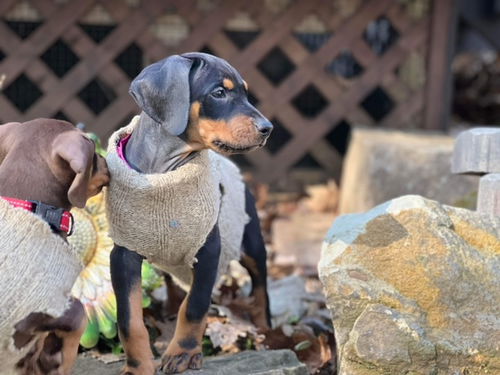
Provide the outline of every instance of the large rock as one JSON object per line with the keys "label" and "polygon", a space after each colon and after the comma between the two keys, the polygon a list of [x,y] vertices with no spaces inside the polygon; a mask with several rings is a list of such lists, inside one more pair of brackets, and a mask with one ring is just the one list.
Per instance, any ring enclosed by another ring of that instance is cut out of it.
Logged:
{"label": "large rock", "polygon": [[373,130],[357,128],[353,131],[348,153],[344,162],[339,209],[340,213],[364,212],[378,204],[402,195],[411,194],[416,194],[448,204],[452,205],[464,197],[478,189],[478,177],[473,176],[453,175],[451,171],[451,162],[453,151],[454,139],[449,136],[425,133],[407,133],[399,131]]}
{"label": "large rock", "polygon": [[417,196],[405,196],[380,205],[366,213],[340,216],[334,223],[323,245],[319,270],[336,333],[340,364],[340,375],[403,374],[431,374],[435,375],[462,374],[500,374],[500,218],[488,217],[469,210],[454,208]]}
{"label": "large rock", "polygon": [[[189,370],[183,373],[183,375],[234,375],[238,374],[259,375],[308,375],[307,366],[299,362],[294,352],[290,350],[274,350],[272,351],[247,351],[233,355],[213,357],[206,359],[201,370]],[[123,361],[107,364],[89,357],[80,357],[77,362],[73,375],[117,375],[123,366]]]}

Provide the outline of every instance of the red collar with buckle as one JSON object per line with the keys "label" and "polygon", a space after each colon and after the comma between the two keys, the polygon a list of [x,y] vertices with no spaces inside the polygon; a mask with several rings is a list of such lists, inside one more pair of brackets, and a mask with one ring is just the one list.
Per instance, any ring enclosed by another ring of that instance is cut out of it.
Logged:
{"label": "red collar with buckle", "polygon": [[63,209],[48,205],[38,201],[22,200],[14,198],[1,196],[1,198],[9,202],[13,206],[22,208],[31,212],[39,216],[50,225],[53,230],[57,231],[64,232],[69,236],[72,234],[74,226],[74,221],[73,216],[70,212]]}

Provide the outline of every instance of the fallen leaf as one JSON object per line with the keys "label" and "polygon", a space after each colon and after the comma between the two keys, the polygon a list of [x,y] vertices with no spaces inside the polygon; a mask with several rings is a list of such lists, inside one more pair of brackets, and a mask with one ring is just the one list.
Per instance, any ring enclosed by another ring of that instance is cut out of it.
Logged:
{"label": "fallen leaf", "polygon": [[298,352],[299,351],[305,350],[311,347],[312,345],[311,341],[307,340],[305,340],[300,342],[294,346],[294,351]]}
{"label": "fallen leaf", "polygon": [[153,342],[153,346],[160,355],[164,353],[173,337],[175,332],[176,323],[176,319],[161,321],[150,316],[145,316],[145,321],[148,326],[153,327],[159,331],[159,335],[155,338]]}
{"label": "fallen leaf", "polygon": [[108,364],[118,362],[123,360],[125,356],[124,354],[117,355],[112,353],[100,353],[99,351],[95,350],[90,350],[92,351],[85,352],[85,356],[91,357],[96,359],[106,364]]}
{"label": "fallen leaf", "polygon": [[262,341],[263,337],[259,334],[256,327],[252,324],[237,317],[230,312],[226,312],[227,316],[221,318],[217,317],[210,317],[207,321],[207,328],[204,334],[209,337],[214,347],[220,347],[223,353],[233,353],[241,351],[243,349],[240,342],[242,338],[247,338],[253,341],[258,342]]}
{"label": "fallen leaf", "polygon": [[310,211],[315,212],[334,212],[337,208],[339,200],[339,188],[334,180],[329,180],[327,184],[315,185],[310,185],[306,187],[306,192],[308,197],[304,199],[304,204]]}
{"label": "fallen leaf", "polygon": [[[288,328],[284,331],[281,326],[266,333],[266,337],[263,343],[268,349],[289,349],[294,350],[300,361],[306,364],[311,374],[319,373],[319,371],[330,371],[322,373],[331,375],[335,373],[335,350],[333,335],[332,333],[321,333],[317,336],[312,328],[302,323],[293,327],[293,333],[289,336]],[[330,342],[330,335],[333,340]]]}

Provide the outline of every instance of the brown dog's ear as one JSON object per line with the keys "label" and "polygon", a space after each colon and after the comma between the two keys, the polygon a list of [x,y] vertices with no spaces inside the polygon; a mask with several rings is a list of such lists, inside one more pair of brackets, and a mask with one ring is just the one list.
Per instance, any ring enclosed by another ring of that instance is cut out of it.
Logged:
{"label": "brown dog's ear", "polygon": [[57,136],[54,141],[52,147],[52,157],[61,159],[66,162],[75,174],[75,176],[68,191],[68,200],[74,206],[81,208],[85,206],[87,198],[87,193],[92,172],[92,163],[95,150],[95,146],[93,142],[78,131],[67,131]]}

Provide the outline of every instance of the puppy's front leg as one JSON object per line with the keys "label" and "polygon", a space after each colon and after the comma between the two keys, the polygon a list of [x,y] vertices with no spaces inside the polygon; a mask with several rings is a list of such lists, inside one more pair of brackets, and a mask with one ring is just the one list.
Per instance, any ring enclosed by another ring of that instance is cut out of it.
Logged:
{"label": "puppy's front leg", "polygon": [[221,244],[219,231],[216,224],[203,247],[198,252],[196,256],[198,262],[194,265],[193,274],[193,280],[190,291],[182,303],[178,315],[175,334],[166,351],[162,357],[162,369],[165,373],[169,374],[182,372],[188,369],[197,369],[201,368],[202,362],[202,349],[201,344],[206,325],[206,317],[210,304],[213,287],[216,281],[219,260],[221,248]]}
{"label": "puppy's front leg", "polygon": [[142,256],[123,247],[115,245],[110,257],[111,275],[113,288],[115,292],[117,303],[117,316],[120,339],[122,343],[127,357],[125,366],[121,373],[124,375],[153,375],[155,372],[155,366],[153,360],[153,355],[150,347],[149,336],[143,321],[142,306],[142,299],[141,276]]}

